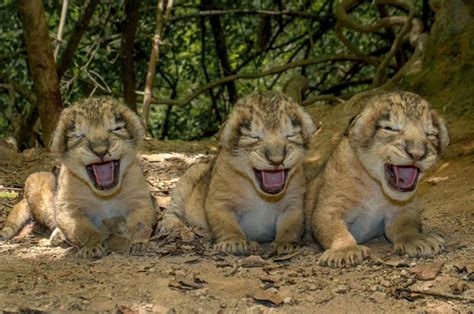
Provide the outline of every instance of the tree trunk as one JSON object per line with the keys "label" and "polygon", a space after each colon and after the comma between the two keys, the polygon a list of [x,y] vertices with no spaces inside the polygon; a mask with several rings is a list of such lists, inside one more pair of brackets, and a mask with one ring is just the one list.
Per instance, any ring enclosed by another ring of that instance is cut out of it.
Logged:
{"label": "tree trunk", "polygon": [[125,3],[126,19],[124,22],[124,27],[123,31],[121,52],[122,56],[122,78],[124,99],[126,104],[133,110],[137,111],[135,87],[136,83],[135,84],[134,62],[133,58],[134,46],[139,17],[140,16],[139,12],[140,0],[126,0]]}
{"label": "tree trunk", "polygon": [[32,78],[34,91],[36,95],[37,103],[43,134],[44,143],[49,143],[56,124],[63,107],[59,90],[59,82],[50,39],[48,27],[42,1],[18,0],[19,14],[23,29],[31,78]]}
{"label": "tree trunk", "polygon": [[[225,39],[224,31],[221,25],[220,18],[219,16],[210,16],[209,18],[213,34],[215,40],[216,52],[221,65],[223,70],[224,76],[229,76],[234,74],[231,68],[228,56],[226,44]],[[237,90],[234,81],[231,81],[226,84],[228,91],[230,104],[234,104],[237,100]],[[214,5],[213,0],[202,0],[201,4],[204,10],[211,10],[216,9]]]}
{"label": "tree trunk", "polygon": [[430,100],[437,109],[448,111],[459,116],[474,116],[474,90],[473,86],[474,74],[474,2],[466,0],[431,0],[430,4],[435,13],[435,21],[427,38],[424,53],[419,63],[414,65],[411,70],[404,76],[400,86],[404,88],[420,94]]}

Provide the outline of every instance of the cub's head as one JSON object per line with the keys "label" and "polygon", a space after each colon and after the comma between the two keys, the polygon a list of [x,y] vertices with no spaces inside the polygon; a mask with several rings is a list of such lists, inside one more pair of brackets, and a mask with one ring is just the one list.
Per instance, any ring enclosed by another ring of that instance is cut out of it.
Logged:
{"label": "cub's head", "polygon": [[441,117],[431,108],[429,103],[416,94],[405,92],[392,92],[371,98],[364,109],[353,121],[350,127],[348,135],[351,144],[363,165],[370,175],[381,183],[383,190],[387,196],[398,201],[405,201],[415,194],[418,182],[426,172],[438,159],[447,146],[449,141],[446,125]]}
{"label": "cub's head", "polygon": [[138,116],[126,106],[111,98],[101,97],[86,99],[76,103],[62,112],[51,143],[51,149],[68,169],[87,183],[94,192],[101,195],[111,195],[119,189],[124,175],[135,158],[137,145],[144,135],[144,128]]}
{"label": "cub's head", "polygon": [[274,93],[257,93],[242,99],[236,104],[226,123],[221,129],[220,141],[224,149],[230,152],[232,167],[241,173],[252,181],[256,190],[268,196],[282,194],[286,188],[288,182],[291,178],[296,165],[301,163],[305,153],[307,143],[310,137],[315,132],[316,127],[310,116],[296,103],[282,94]]}

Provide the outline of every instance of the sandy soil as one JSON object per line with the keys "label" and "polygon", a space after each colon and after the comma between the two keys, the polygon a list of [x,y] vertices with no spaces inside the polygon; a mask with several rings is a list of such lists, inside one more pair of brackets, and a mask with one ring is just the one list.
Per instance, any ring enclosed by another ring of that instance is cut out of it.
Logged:
{"label": "sandy soil", "polygon": [[[424,229],[444,234],[448,244],[445,253],[432,258],[415,259],[393,254],[391,244],[381,237],[368,243],[374,258],[357,267],[348,269],[333,269],[316,266],[316,262],[322,251],[315,245],[305,247],[295,254],[282,257],[269,256],[266,245],[259,256],[237,257],[213,253],[208,240],[192,230],[177,237],[154,239],[148,250],[141,256],[128,256],[115,253],[101,259],[88,260],[75,258],[73,249],[65,247],[42,247],[40,243],[49,233],[34,224],[28,225],[22,233],[10,242],[0,244],[0,311],[112,311],[121,313],[156,312],[170,313],[199,312],[248,312],[252,313],[283,312],[305,313],[312,312],[386,312],[469,313],[474,311],[474,155],[474,137],[463,138],[454,154],[440,163],[440,168],[421,183],[419,197],[424,216]],[[150,141],[140,155],[153,196],[157,197],[159,206],[166,206],[170,189],[190,164],[207,158],[215,149],[213,142],[196,144],[171,143],[165,144]],[[55,162],[48,154],[36,149],[0,157],[0,228],[9,209],[18,200],[25,177],[32,172],[50,168]]]}

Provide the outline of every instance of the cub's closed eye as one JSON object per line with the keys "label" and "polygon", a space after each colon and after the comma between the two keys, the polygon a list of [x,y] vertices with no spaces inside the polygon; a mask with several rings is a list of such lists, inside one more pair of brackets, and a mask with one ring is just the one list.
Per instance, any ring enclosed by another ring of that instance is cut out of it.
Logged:
{"label": "cub's closed eye", "polygon": [[261,138],[260,136],[254,135],[248,135],[244,134],[246,135],[242,135],[248,138],[256,140],[260,140]]}
{"label": "cub's closed eye", "polygon": [[124,126],[119,126],[115,127],[114,129],[108,130],[112,132],[116,132],[120,131],[124,129]]}
{"label": "cub's closed eye", "polygon": [[385,131],[397,133],[401,132],[400,131],[400,129],[394,127],[386,126],[380,126],[381,129]]}
{"label": "cub's closed eye", "polygon": [[85,137],[85,134],[80,133],[78,134],[70,134],[69,137],[72,138],[77,139],[81,139]]}
{"label": "cub's closed eye", "polygon": [[433,132],[428,132],[430,133],[426,133],[427,137],[437,137],[438,134]]}

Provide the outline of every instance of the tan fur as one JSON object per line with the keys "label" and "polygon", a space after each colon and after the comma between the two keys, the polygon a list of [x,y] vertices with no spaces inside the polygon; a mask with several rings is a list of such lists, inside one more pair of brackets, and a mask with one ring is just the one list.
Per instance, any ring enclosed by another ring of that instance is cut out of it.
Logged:
{"label": "tan fur", "polygon": [[[166,232],[183,226],[182,220],[210,231],[216,239],[215,250],[237,254],[246,254],[257,247],[257,242],[272,242],[272,247],[277,254],[289,253],[294,250],[304,230],[303,205],[303,197],[305,186],[302,164],[308,140],[316,128],[310,117],[291,98],[275,93],[265,93],[252,95],[239,101],[220,132],[221,149],[216,158],[209,164],[199,164],[190,168],[180,180],[172,195],[172,203],[158,227],[159,232]],[[262,190],[253,169],[264,170],[288,169],[288,173],[284,189],[276,194],[270,194]]]}
{"label": "tan fur", "polygon": [[357,264],[370,255],[369,248],[357,244],[384,233],[393,244],[397,253],[413,256],[425,256],[442,252],[444,245],[443,239],[437,235],[421,233],[420,213],[414,203],[413,197],[416,190],[404,192],[393,189],[388,183],[385,164],[406,165],[414,165],[420,169],[419,180],[432,167],[448,144],[448,135],[444,122],[424,99],[414,94],[406,92],[393,92],[372,97],[367,102],[364,109],[353,121],[346,135],[336,148],[321,174],[309,184],[306,200],[306,218],[313,235],[323,246],[326,250],[320,260],[321,265],[336,267],[343,267]]}
{"label": "tan fur", "polygon": [[[78,255],[84,257],[104,255],[106,248],[106,240],[113,231],[104,226],[103,221],[116,217],[125,217],[129,234],[127,235],[131,250],[137,250],[148,241],[155,219],[154,208],[140,167],[136,158],[136,149],[145,132],[138,116],[125,106],[110,98],[91,98],[75,104],[63,111],[54,135],[51,148],[61,162],[58,176],[44,172],[32,174],[25,182],[25,197],[11,212],[0,235],[4,239],[11,239],[31,216],[38,222],[54,231],[52,237],[57,238],[64,238],[79,249]],[[86,166],[94,163],[111,161],[120,159],[120,167],[117,184],[109,189],[96,186],[87,172]]]}

